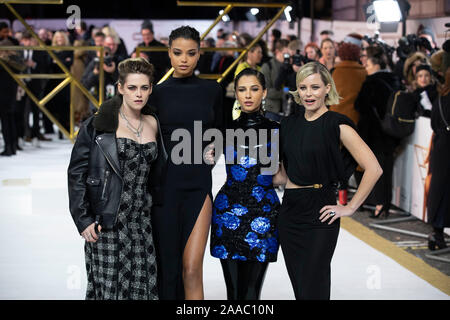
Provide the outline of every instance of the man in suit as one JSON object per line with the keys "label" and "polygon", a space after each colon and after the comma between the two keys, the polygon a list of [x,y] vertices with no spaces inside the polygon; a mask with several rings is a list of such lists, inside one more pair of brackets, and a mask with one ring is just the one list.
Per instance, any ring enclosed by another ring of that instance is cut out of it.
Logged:
{"label": "man in suit", "polygon": [[[45,137],[40,131],[40,119],[41,111],[31,99],[28,95],[25,98],[24,114],[25,120],[25,136],[24,140],[29,142],[33,141],[36,145],[36,140],[45,141],[51,141],[51,139]],[[37,50],[25,49],[23,52],[23,56],[26,66],[24,73],[33,74],[45,73],[47,69],[47,65],[46,52]],[[26,84],[30,90],[38,99],[42,99],[42,94],[44,87],[44,80],[40,79],[25,79]],[[21,40],[21,44],[26,47],[29,46],[33,46],[37,45],[37,42],[30,33],[24,32]],[[33,116],[33,125],[30,127],[29,120],[29,113],[31,112]]]}
{"label": "man in suit", "polygon": [[[156,84],[165,74],[168,70],[170,65],[167,52],[143,52],[139,55],[146,59],[151,63],[152,63],[155,69],[155,75],[154,80]],[[153,24],[147,20],[142,23],[141,28],[141,33],[143,42],[139,43],[137,47],[165,47],[165,45],[154,38]],[[135,57],[136,48],[131,56]]]}

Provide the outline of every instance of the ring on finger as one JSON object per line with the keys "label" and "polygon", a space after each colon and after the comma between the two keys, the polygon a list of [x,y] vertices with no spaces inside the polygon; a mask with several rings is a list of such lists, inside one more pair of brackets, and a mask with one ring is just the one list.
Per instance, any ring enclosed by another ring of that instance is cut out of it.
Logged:
{"label": "ring on finger", "polygon": [[329,216],[331,216],[332,217],[336,215],[336,212],[335,211],[331,211],[329,214]]}

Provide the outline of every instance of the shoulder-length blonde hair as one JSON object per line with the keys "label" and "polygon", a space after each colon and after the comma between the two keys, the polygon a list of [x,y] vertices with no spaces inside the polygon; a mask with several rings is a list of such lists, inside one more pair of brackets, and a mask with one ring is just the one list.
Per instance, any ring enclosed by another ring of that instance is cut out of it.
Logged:
{"label": "shoulder-length blonde hair", "polygon": [[62,31],[56,31],[53,36],[52,41],[52,46],[58,46],[56,42],[56,37],[60,35],[64,38],[64,45],[62,46],[70,46],[70,42],[68,37],[66,33]]}
{"label": "shoulder-length blonde hair", "polygon": [[335,84],[331,75],[328,70],[325,66],[318,62],[309,62],[303,66],[299,69],[296,75],[296,83],[297,91],[289,91],[293,96],[296,103],[300,105],[304,103],[302,102],[298,92],[298,86],[304,79],[313,74],[319,74],[325,86],[329,84],[331,85],[331,88],[325,99],[325,105],[335,105],[339,104],[339,100],[340,98],[337,92]]}

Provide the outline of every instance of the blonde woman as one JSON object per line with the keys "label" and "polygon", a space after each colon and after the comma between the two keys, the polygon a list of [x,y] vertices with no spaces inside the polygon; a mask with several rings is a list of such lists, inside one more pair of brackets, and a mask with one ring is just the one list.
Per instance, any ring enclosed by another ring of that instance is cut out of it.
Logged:
{"label": "blonde woman", "polygon": [[[48,109],[68,132],[70,128],[70,86],[66,86],[52,99],[47,104]],[[58,31],[54,33],[52,40],[52,47],[54,47],[54,53],[69,71],[73,63],[73,57],[74,59],[73,51],[63,50],[58,49],[58,47],[65,46],[71,46],[71,44],[66,33],[62,31]],[[60,74],[64,72],[55,61],[49,56],[48,67],[48,73]],[[47,94],[53,90],[61,81],[61,79],[49,79],[46,85],[45,94]],[[53,128],[51,122],[44,115],[44,125],[46,129],[46,132],[52,132]],[[59,131],[59,138],[62,139],[62,133]]]}
{"label": "blonde woman", "polygon": [[[330,265],[338,237],[340,222],[339,218],[352,215],[364,201],[382,173],[376,158],[370,149],[356,133],[353,122],[345,116],[328,110],[327,105],[338,104],[339,98],[332,78],[326,67],[317,62],[310,62],[299,69],[296,78],[297,90],[292,93],[297,103],[302,105],[300,112],[286,118],[281,122],[280,137],[280,146],[282,162],[281,169],[274,178],[274,184],[285,184],[285,191],[278,219],[279,237],[290,279],[297,299],[330,299]],[[338,184],[347,182],[355,168],[357,162],[365,171],[360,185],[352,200],[345,206],[336,204],[336,191]]]}
{"label": "blonde woman", "polygon": [[113,54],[118,62],[122,61],[127,58],[128,58],[128,52],[123,40],[121,39],[119,35],[115,29],[109,26],[102,27],[102,31],[105,35],[105,41],[107,37],[111,37],[113,41],[112,42],[114,43],[109,45],[113,53]]}

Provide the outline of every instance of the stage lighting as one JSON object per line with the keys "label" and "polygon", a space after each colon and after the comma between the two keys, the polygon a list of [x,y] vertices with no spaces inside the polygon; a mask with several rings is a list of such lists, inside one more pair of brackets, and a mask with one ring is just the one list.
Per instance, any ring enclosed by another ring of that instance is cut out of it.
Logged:
{"label": "stage lighting", "polygon": [[373,2],[375,14],[378,21],[382,23],[391,22],[397,22],[401,21],[402,17],[401,11],[398,2],[393,0],[377,0]]}
{"label": "stage lighting", "polygon": [[257,8],[251,8],[250,11],[251,14],[255,16],[259,13],[259,9]]}
{"label": "stage lighting", "polygon": [[284,10],[284,13],[287,21],[289,22],[293,21],[292,20],[290,13],[292,11],[292,7],[291,6],[287,6]]}
{"label": "stage lighting", "polygon": [[[227,15],[222,16],[222,20],[225,22],[229,22],[230,21],[230,17],[226,14]],[[219,15],[223,14],[224,10],[220,10],[219,13]]]}

